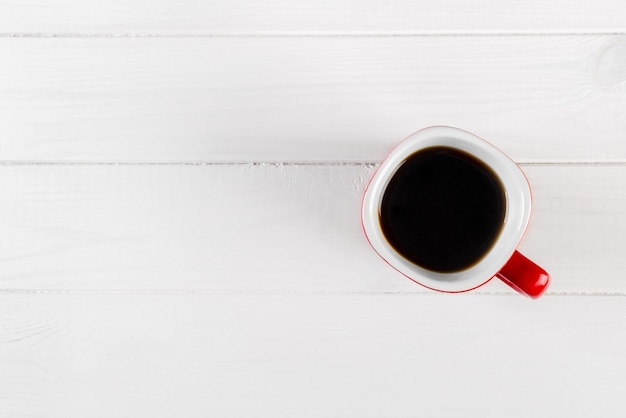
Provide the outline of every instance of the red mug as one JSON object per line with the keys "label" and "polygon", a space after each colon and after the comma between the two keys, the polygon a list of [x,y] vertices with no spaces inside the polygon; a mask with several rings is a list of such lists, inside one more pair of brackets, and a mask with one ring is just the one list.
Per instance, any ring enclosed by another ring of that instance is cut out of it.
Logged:
{"label": "red mug", "polygon": [[[469,291],[484,285],[494,277],[499,278],[521,294],[534,298],[541,296],[548,287],[550,279],[546,271],[516,250],[528,226],[532,203],[530,186],[523,172],[510,158],[486,141],[467,131],[445,126],[434,126],[415,132],[399,144],[381,164],[367,186],[362,203],[361,218],[363,229],[371,246],[389,265],[416,283],[433,290],[452,293]],[[485,191],[471,189],[483,184],[498,184]],[[483,213],[497,207],[494,217]],[[437,225],[442,226],[446,233],[439,235]],[[449,202],[461,202],[451,208]],[[412,178],[414,183],[406,183]]]}

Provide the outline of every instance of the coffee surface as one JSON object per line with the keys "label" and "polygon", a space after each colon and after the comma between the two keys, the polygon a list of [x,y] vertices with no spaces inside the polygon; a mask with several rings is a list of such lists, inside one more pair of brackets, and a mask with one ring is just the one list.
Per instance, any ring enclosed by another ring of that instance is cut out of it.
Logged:
{"label": "coffee surface", "polygon": [[481,260],[490,249],[497,238],[504,222],[506,203],[503,187],[497,175],[483,162],[463,151],[448,147],[430,147],[418,151],[407,158],[392,177],[384,192],[380,209],[380,225],[386,239],[395,250],[409,261],[421,267],[435,272],[448,273],[461,271],[471,267]]}

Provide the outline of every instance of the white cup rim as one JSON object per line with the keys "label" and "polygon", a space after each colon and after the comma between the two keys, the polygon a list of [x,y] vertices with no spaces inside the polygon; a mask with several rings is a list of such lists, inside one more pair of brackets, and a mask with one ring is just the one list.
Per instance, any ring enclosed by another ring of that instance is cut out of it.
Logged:
{"label": "white cup rim", "polygon": [[[529,183],[521,169],[506,155],[487,141],[467,131],[447,126],[433,126],[417,131],[410,135],[395,148],[380,165],[367,186],[362,202],[361,219],[364,232],[373,249],[392,267],[413,281],[430,289],[448,292],[461,292],[470,290],[485,284],[495,276],[512,256],[524,234],[530,218],[532,199]],[[458,149],[472,155],[491,168],[500,180],[504,190],[506,205],[505,219],[501,231],[488,252],[476,263],[469,268],[459,272],[443,273],[427,270],[411,262],[398,253],[387,241],[380,227],[379,214],[383,194],[390,179],[404,160],[419,150],[436,146],[444,146]]]}

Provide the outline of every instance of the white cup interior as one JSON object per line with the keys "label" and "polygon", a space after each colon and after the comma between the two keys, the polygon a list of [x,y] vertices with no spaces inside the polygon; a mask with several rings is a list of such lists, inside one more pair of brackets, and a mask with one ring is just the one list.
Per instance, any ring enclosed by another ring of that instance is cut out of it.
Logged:
{"label": "white cup interior", "polygon": [[[512,255],[521,240],[530,218],[531,206],[531,191],[527,180],[520,168],[507,156],[488,142],[467,131],[445,126],[434,126],[415,132],[399,144],[388,156],[371,179],[364,196],[361,217],[364,231],[372,247],[391,266],[412,280],[431,289],[449,292],[457,292],[470,290],[485,283],[495,276]],[[476,263],[469,268],[462,271],[451,273],[441,273],[425,269],[409,261],[396,251],[387,241],[380,227],[380,208],[384,192],[389,181],[403,161],[419,150],[435,146],[445,146],[465,151],[489,166],[499,178],[504,189],[506,208],[504,223],[499,235],[489,251]]]}

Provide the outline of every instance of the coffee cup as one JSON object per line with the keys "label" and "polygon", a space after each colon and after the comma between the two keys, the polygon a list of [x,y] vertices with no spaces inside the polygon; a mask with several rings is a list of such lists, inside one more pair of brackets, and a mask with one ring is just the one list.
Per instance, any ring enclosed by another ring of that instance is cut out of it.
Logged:
{"label": "coffee cup", "polygon": [[367,187],[362,202],[361,219],[364,232],[373,249],[393,268],[411,280],[429,289],[452,293],[469,291],[484,285],[494,277],[499,278],[518,292],[533,298],[541,297],[550,282],[549,273],[516,250],[529,224],[532,203],[530,186],[520,167],[490,143],[467,131],[447,126],[433,126],[413,133],[393,149],[374,174]]}

